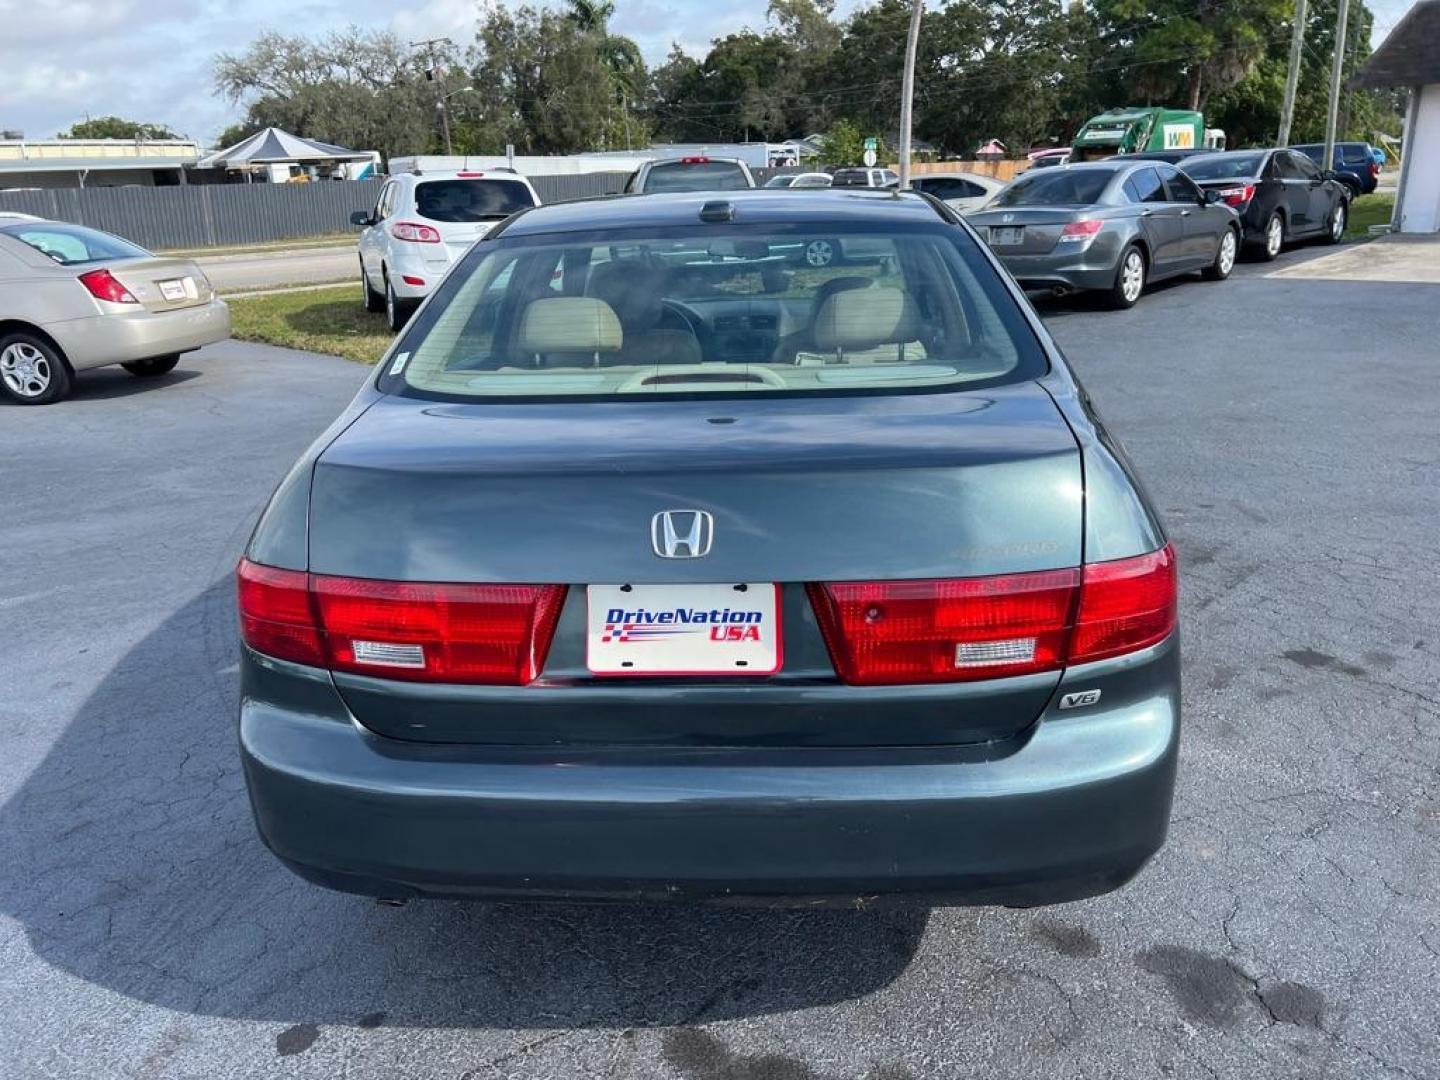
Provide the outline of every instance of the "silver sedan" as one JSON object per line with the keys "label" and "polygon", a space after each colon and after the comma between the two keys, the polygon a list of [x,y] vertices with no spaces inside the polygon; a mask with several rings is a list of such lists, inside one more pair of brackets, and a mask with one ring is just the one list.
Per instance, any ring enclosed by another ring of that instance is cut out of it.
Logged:
{"label": "silver sedan", "polygon": [[63,222],[7,217],[0,220],[0,391],[21,404],[47,404],[63,398],[72,388],[75,372],[118,363],[135,376],[156,377],[173,370],[181,354],[224,339],[230,335],[230,315],[201,269],[191,259],[158,257],[112,234]]}
{"label": "silver sedan", "polygon": [[1197,271],[1216,281],[1230,276],[1239,248],[1241,224],[1234,210],[1203,190],[1171,164],[1147,160],[1131,162],[1120,160],[1060,166],[1023,174],[968,218],[1018,283],[1026,288],[1103,291],[1113,307],[1127,308],[1136,303],[1149,282]]}

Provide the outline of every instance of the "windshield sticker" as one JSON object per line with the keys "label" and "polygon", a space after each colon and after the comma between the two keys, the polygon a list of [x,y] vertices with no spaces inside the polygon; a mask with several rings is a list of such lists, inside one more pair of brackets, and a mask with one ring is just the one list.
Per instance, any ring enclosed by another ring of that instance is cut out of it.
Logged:
{"label": "windshield sticker", "polygon": [[389,370],[389,375],[397,375],[403,370],[411,354],[407,351],[398,354],[391,363]]}

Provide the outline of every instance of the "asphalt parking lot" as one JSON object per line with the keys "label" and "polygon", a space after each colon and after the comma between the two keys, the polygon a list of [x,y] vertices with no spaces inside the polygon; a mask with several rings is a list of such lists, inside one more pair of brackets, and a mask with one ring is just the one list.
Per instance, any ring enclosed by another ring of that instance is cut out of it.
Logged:
{"label": "asphalt parking lot", "polygon": [[1044,910],[792,912],[413,904],[400,909],[322,891],[290,877],[255,839],[237,765],[233,724],[236,658],[230,573],[253,519],[286,466],[348,399],[368,371],[348,362],[233,342],[206,351],[157,383],[105,368],[82,379],[73,400],[42,410],[0,405],[0,972],[0,1077],[669,1078],[676,1080],[876,1080],[1146,1077],[1440,1077],[1440,572],[1440,421],[1436,420],[1440,286],[1267,276],[1271,268],[1243,264],[1229,283],[1160,286],[1129,313],[1108,313],[1085,301],[1044,302],[1046,319],[1139,467],[1182,553],[1186,734],[1170,844],[1134,884],[1105,898]]}

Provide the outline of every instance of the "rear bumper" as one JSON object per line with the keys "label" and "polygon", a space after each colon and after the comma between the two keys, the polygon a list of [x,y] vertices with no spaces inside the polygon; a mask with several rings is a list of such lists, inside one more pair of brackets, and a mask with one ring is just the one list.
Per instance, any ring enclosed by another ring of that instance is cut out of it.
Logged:
{"label": "rear bumper", "polygon": [[[785,904],[899,898],[941,903],[1043,904],[1077,899],[1114,889],[1131,878],[1163,843],[1170,813],[1179,733],[1178,647],[1173,640],[1123,664],[1129,672],[1072,670],[1057,692],[1108,684],[1148,687],[1109,706],[1049,713],[1014,747],[751,750],[612,750],[502,749],[413,743],[373,735],[349,717],[324,675],[248,655],[239,729],[244,767],[259,831],[269,847],[303,878],[328,886],[367,895],[699,900]],[[284,703],[266,690],[284,683]]]}
{"label": "rear bumper", "polygon": [[1061,251],[1038,255],[1006,255],[997,250],[1001,262],[1023,288],[1067,288],[1081,290],[1105,290],[1111,288],[1116,278],[1121,247],[1119,235],[1103,233],[1083,251]]}
{"label": "rear bumper", "polygon": [[57,343],[74,369],[79,370],[191,351],[228,338],[231,331],[230,313],[224,301],[217,298],[206,304],[174,311],[153,313],[141,310],[119,314],[103,314],[48,324],[42,327]]}

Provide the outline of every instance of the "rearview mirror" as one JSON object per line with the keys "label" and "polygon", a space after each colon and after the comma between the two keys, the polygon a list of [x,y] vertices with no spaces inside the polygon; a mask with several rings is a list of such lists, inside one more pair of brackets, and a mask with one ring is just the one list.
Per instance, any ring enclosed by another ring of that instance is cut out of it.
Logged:
{"label": "rearview mirror", "polygon": [[369,227],[372,223],[371,211],[366,210],[359,210],[352,213],[349,218],[351,225],[362,227]]}

